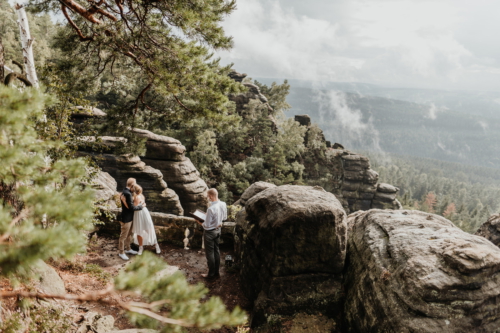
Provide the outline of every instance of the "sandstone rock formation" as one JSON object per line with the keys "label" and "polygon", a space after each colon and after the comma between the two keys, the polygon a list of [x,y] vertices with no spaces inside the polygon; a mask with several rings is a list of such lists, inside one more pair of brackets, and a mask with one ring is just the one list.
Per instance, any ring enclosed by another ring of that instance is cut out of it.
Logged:
{"label": "sandstone rock formation", "polygon": [[115,321],[114,317],[110,315],[104,316],[98,313],[93,311],[88,311],[84,316],[83,321],[80,326],[76,333],[108,333],[113,329]]}
{"label": "sandstone rock formation", "polygon": [[134,129],[134,133],[139,136],[146,139],[146,152],[145,156],[141,157],[145,163],[159,170],[162,174],[169,187],[175,191],[185,212],[191,212],[197,209],[206,210],[208,203],[207,204],[206,194],[208,188],[205,182],[200,178],[200,174],[192,163],[190,159],[185,156],[185,147],[177,140],[166,136],[158,135],[146,130]]}
{"label": "sandstone rock formation", "polygon": [[144,156],[117,155],[115,149],[118,143],[126,139],[117,137],[101,136],[102,144],[106,148],[105,153],[86,152],[81,154],[91,154],[96,157],[97,162],[102,169],[110,174],[118,183],[118,191],[122,191],[128,177],[134,177],[144,189],[150,211],[155,211],[180,215],[184,213],[198,209],[206,210],[207,206],[206,193],[208,188],[205,182],[200,178],[200,174],[190,160],[185,155],[185,147],[177,140],[166,136],[158,135],[146,130],[134,129],[133,131],[137,136],[146,139],[146,151]]}
{"label": "sandstone rock formation", "polygon": [[369,160],[367,157],[347,151],[343,151],[340,157],[343,163],[343,172],[342,195],[347,201],[350,211],[367,210],[372,208],[387,209],[402,209],[401,204],[397,201],[396,196],[399,189],[389,184],[377,184],[379,176],[377,172],[371,169]]}
{"label": "sandstone rock formation", "polygon": [[277,187],[271,187],[250,198],[237,217],[236,234],[238,241],[236,254],[241,264],[240,278],[247,297],[254,302],[252,326],[260,325],[271,315],[293,314],[302,310],[330,313],[337,311],[340,294],[341,274],[346,253],[346,213],[334,195],[317,187],[285,185]]}
{"label": "sandstone rock formation", "polygon": [[[329,172],[335,176],[332,182],[329,186],[328,190],[335,194],[342,203],[345,209],[350,212],[361,210],[368,210],[373,208],[386,209],[403,209],[396,196],[399,189],[389,184],[377,184],[379,176],[377,172],[371,169],[369,160],[367,157],[348,151],[341,145],[336,143],[333,149],[328,150],[331,152],[330,162],[327,166]],[[311,122],[309,115],[296,115],[295,119],[299,124],[308,128],[305,139],[307,143]],[[322,133],[322,141],[329,146]],[[310,168],[314,166],[306,166]]]}
{"label": "sandstone rock formation", "polygon": [[487,221],[481,225],[479,229],[476,231],[475,235],[481,236],[487,239],[497,246],[500,246],[500,214],[496,214],[489,217]]}
{"label": "sandstone rock formation", "polygon": [[110,208],[115,208],[117,207],[115,198],[120,194],[117,191],[117,182],[110,174],[106,172],[100,171],[96,178],[94,182],[91,186],[95,189],[95,195],[97,200],[99,204],[108,206]]}
{"label": "sandstone rock formation", "polygon": [[239,205],[244,206],[248,200],[257,194],[269,188],[276,187],[274,184],[260,181],[256,182],[251,185],[244,191],[239,200]]}
{"label": "sandstone rock formation", "polygon": [[36,287],[40,292],[48,294],[59,294],[61,295],[66,293],[64,282],[58,274],[55,269],[50,266],[41,260],[37,260],[35,264],[30,267],[31,271],[35,274],[36,278],[34,282]]}
{"label": "sandstone rock formation", "polygon": [[[268,110],[272,110],[271,106],[269,105],[266,97],[260,92],[260,88],[254,84],[246,82],[242,84],[248,89],[246,92],[232,95],[229,96],[229,99],[234,102],[235,102],[237,110],[244,110],[245,106],[249,104],[251,100],[255,100],[259,101],[266,106]],[[247,75],[245,74],[241,74],[235,71],[234,71],[228,75],[238,82],[242,82]]]}
{"label": "sandstone rock formation", "polygon": [[367,212],[358,212],[349,216],[349,224],[352,228],[348,240],[348,249],[347,272],[345,278],[346,298],[345,309],[346,331],[353,332],[497,332],[500,324],[498,296],[500,292],[500,250],[487,240],[464,232],[443,217],[418,211],[393,211],[371,210]]}
{"label": "sandstone rock formation", "polygon": [[167,212],[182,216],[183,212],[178,196],[172,189],[168,188],[166,183],[163,179],[163,175],[159,170],[145,164],[139,157],[130,155],[97,154],[90,153],[95,156],[98,163],[101,168],[115,179],[118,185],[118,190],[121,191],[126,185],[127,178],[136,178],[138,184],[143,187],[143,192],[146,198],[149,211]]}

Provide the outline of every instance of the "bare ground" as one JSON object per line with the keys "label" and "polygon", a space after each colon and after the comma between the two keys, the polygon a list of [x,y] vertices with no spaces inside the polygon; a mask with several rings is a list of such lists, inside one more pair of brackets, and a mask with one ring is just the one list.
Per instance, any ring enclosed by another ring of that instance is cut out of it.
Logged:
{"label": "bare ground", "polygon": [[[217,296],[221,298],[230,311],[237,305],[248,312],[250,306],[241,291],[238,274],[224,267],[224,259],[227,254],[233,255],[232,248],[221,247],[221,261],[220,278],[212,281],[205,281],[200,275],[207,272],[207,266],[204,253],[198,249],[188,250],[167,244],[160,244],[162,252],[159,256],[163,258],[169,265],[177,266],[185,275],[189,283],[193,284],[204,283],[209,290],[208,297]],[[135,258],[132,254],[130,261],[126,262],[118,257],[117,240],[96,236],[91,240],[86,254],[77,255],[73,262],[84,264],[95,264],[99,266],[112,277],[116,276],[121,269]],[[55,267],[64,282],[68,293],[75,294],[91,293],[105,288],[107,281],[95,275],[81,272],[56,264]],[[87,311],[94,311],[106,315],[112,315],[115,319],[115,326],[120,329],[134,328],[123,313],[118,307],[106,305],[86,303],[74,306],[75,312],[73,316],[78,319]],[[236,332],[236,328],[223,328],[211,332]],[[154,247],[145,247],[145,251],[150,251],[154,253]],[[130,301],[130,297],[124,297],[123,301]]]}

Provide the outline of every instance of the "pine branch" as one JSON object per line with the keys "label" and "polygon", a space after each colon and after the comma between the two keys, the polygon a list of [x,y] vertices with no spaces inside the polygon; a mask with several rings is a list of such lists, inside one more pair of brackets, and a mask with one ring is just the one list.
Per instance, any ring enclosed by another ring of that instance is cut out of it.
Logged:
{"label": "pine branch", "polygon": [[[18,290],[10,291],[0,291],[0,298],[16,298],[20,297],[42,299],[54,299],[85,302],[94,302],[104,304],[117,305],[124,310],[141,314],[164,323],[186,327],[195,327],[196,325],[185,321],[166,317],[149,310],[163,304],[170,303],[169,299],[150,303],[124,302],[119,299],[117,291],[113,288],[115,286],[111,286],[106,289],[99,291],[81,295],[61,294],[48,294],[36,292],[30,292]],[[104,299],[107,297],[111,297],[111,299]]]}

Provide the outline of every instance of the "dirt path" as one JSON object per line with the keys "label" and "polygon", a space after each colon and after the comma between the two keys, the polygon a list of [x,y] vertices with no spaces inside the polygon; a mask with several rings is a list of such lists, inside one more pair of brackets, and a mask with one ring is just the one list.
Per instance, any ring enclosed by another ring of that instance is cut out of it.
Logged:
{"label": "dirt path", "polygon": [[[56,265],[56,268],[64,281],[68,293],[82,294],[104,289],[109,278],[116,276],[123,267],[134,260],[134,256],[129,256],[132,260],[125,262],[117,256],[117,240],[100,237],[91,239],[87,254],[76,256],[73,266]],[[224,267],[224,259],[227,254],[233,255],[232,249],[227,247],[221,247],[221,278],[207,282],[200,275],[207,272],[205,254],[198,249],[188,250],[167,244],[160,244],[162,252],[159,256],[163,258],[169,265],[177,266],[185,275],[190,284],[204,283],[209,290],[208,297],[219,296],[230,310],[237,305],[248,311],[249,306],[248,302],[240,290],[238,274]],[[133,328],[121,310],[114,306],[95,304],[86,304],[76,307],[78,314],[82,314],[86,311],[95,311],[105,315],[112,315],[115,319],[115,327],[122,329]],[[89,263],[101,267],[104,274],[83,272],[79,272],[74,266],[89,267]],[[235,329],[222,328],[211,332],[235,332]],[[150,251],[154,253],[154,247],[145,247],[145,251]],[[122,300],[132,300],[128,296]]]}

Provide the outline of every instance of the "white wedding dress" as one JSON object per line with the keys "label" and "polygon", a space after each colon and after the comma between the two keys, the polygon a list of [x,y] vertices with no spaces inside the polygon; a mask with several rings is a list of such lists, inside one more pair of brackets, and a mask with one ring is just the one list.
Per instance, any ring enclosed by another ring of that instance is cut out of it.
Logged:
{"label": "white wedding dress", "polygon": [[143,209],[138,211],[134,212],[133,224],[134,242],[135,244],[139,244],[137,236],[141,236],[143,239],[143,246],[156,245],[157,243],[157,239],[153,222],[149,212],[147,208],[143,206]]}

